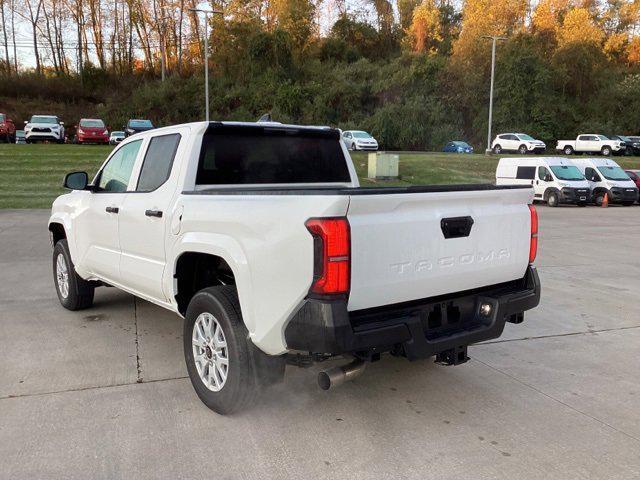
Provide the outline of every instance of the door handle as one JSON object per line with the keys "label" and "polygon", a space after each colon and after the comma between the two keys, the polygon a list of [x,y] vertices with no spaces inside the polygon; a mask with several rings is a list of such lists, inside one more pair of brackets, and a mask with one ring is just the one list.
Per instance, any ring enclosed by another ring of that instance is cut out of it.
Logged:
{"label": "door handle", "polygon": [[117,207],[113,207],[109,206],[105,209],[107,213],[119,214],[119,208]]}
{"label": "door handle", "polygon": [[145,213],[146,216],[151,217],[161,218],[163,214],[163,212],[159,210],[146,210]]}

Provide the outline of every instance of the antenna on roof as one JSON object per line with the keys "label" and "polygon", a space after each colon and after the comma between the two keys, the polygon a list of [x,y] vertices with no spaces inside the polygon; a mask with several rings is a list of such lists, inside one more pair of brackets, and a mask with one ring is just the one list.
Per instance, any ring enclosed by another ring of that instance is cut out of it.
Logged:
{"label": "antenna on roof", "polygon": [[259,122],[273,122],[272,118],[270,113],[267,113],[263,115],[256,121]]}

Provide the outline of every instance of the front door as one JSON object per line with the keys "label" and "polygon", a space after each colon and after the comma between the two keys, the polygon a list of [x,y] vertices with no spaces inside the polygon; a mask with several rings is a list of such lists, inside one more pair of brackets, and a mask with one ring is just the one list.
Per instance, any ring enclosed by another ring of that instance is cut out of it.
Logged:
{"label": "front door", "polygon": [[534,186],[534,191],[536,198],[544,198],[544,193],[547,187],[549,182],[545,180],[550,173],[546,167],[540,166],[537,170],[537,175],[536,180]]}
{"label": "front door", "polygon": [[88,208],[79,214],[84,220],[76,222],[78,228],[84,230],[76,235],[79,243],[78,250],[82,258],[82,265],[88,272],[104,280],[118,283],[120,279],[119,270],[120,252],[118,218],[125,198],[128,185],[131,178],[136,158],[142,141],[134,141],[117,149],[105,164],[96,177],[94,189],[88,200]]}
{"label": "front door", "polygon": [[120,260],[120,270],[126,286],[143,296],[166,302],[167,296],[163,291],[162,279],[166,263],[165,243],[168,234],[167,227],[171,217],[170,207],[173,203],[176,192],[178,168],[174,166],[174,160],[180,146],[181,135],[177,133],[154,136],[150,138],[135,182],[135,191],[127,195],[119,218],[120,242],[122,253]]}

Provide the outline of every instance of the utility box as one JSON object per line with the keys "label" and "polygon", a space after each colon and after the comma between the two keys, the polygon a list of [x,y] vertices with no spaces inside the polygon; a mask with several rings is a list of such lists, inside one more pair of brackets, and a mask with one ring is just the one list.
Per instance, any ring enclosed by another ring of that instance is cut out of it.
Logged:
{"label": "utility box", "polygon": [[368,154],[368,178],[373,179],[397,179],[399,175],[399,155],[383,152],[372,152]]}

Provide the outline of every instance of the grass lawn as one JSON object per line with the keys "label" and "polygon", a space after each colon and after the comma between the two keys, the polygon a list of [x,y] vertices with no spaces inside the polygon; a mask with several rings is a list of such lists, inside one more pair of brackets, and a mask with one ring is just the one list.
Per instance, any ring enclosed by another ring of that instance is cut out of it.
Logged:
{"label": "grass lawn", "polygon": [[[65,174],[72,171],[87,171],[91,178],[113,147],[106,146],[41,144],[31,145],[14,145],[0,144],[0,208],[50,208],[53,199],[65,191],[61,185]],[[352,155],[363,186],[375,186],[493,182],[498,156],[487,157],[482,154],[469,155],[433,153],[404,153],[400,155],[400,179],[396,181],[372,181],[367,179],[367,153],[356,152]],[[631,157],[619,158],[615,159],[624,168],[640,169],[640,158]]]}

